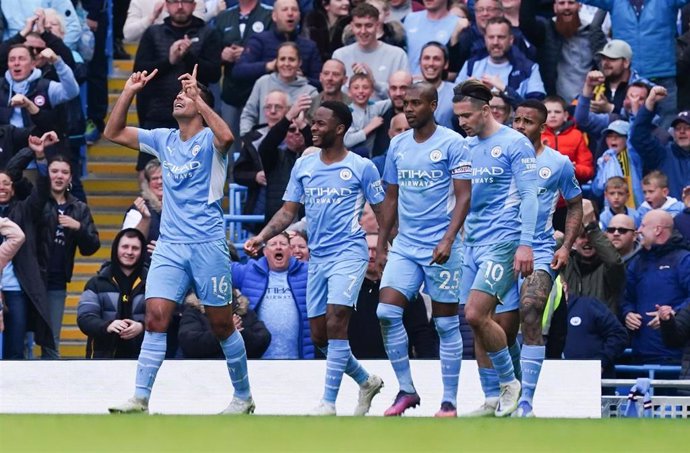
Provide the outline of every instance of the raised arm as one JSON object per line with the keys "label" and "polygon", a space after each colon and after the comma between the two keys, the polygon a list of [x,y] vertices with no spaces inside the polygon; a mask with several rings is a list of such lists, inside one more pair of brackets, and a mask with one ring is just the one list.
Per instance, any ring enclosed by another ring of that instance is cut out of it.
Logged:
{"label": "raised arm", "polygon": [[146,71],[133,73],[128,79],[122,92],[111,112],[110,117],[104,129],[103,136],[109,140],[120,145],[136,150],[139,150],[138,128],[126,126],[127,113],[132,102],[137,93],[158,73],[156,68],[149,75]]}
{"label": "raised arm", "polygon": [[666,155],[666,149],[659,141],[653,133],[655,127],[652,122],[657,103],[666,97],[667,93],[665,88],[661,86],[656,86],[651,89],[643,107],[641,107],[632,125],[630,135],[630,143],[642,159],[644,168],[648,170],[659,168]]}

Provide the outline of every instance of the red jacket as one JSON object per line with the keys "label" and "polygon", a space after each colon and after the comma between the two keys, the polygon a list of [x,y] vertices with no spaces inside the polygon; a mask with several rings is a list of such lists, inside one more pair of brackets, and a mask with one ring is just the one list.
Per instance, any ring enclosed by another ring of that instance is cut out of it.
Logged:
{"label": "red jacket", "polygon": [[541,137],[544,144],[558,151],[569,158],[575,167],[575,175],[578,181],[582,184],[592,179],[595,172],[593,157],[592,153],[588,147],[583,133],[575,127],[574,123],[568,121],[561,127],[559,131],[555,131],[547,126]]}

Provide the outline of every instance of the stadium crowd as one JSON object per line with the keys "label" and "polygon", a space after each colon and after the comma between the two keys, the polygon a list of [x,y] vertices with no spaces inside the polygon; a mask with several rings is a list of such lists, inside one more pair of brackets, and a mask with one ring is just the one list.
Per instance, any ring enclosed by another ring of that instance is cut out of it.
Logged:
{"label": "stadium crowd", "polygon": [[[317,108],[337,100],[349,106],[353,122],[343,137],[346,148],[372,162],[383,176],[392,139],[409,129],[405,98],[414,83],[426,82],[436,90],[435,123],[467,136],[454,111],[455,88],[468,79],[478,79],[491,91],[490,110],[496,122],[511,127],[518,108],[528,100],[540,101],[548,113],[540,141],[568,158],[584,197],[582,221],[567,262],[554,283],[542,324],[548,359],[600,359],[604,376],[613,376],[615,363],[683,365],[681,375],[690,379],[690,6],[687,0],[400,0],[275,0],[113,0],[112,16],[104,0],[25,0],[1,3],[3,39],[0,50],[0,205],[3,359],[25,359],[27,332],[32,332],[45,360],[59,358],[60,330],[77,248],[83,257],[94,254],[102,245],[81,182],[81,148],[100,141],[108,109],[107,27],[113,27],[113,58],[134,60],[134,71],[158,72],[137,95],[137,115],[141,129],[178,128],[173,111],[183,74],[192,73],[217,96],[215,109],[232,131],[234,159],[229,180],[248,188],[242,213],[265,216],[265,223],[243,225],[256,235],[280,209],[293,169],[300,158],[314,152],[311,124]],[[88,339],[86,358],[137,358],[144,336],[147,274],[160,232],[165,164],[141,151],[135,166],[143,192],[123,214],[122,230],[112,242],[111,257],[86,284],[78,304],[77,323]],[[324,356],[311,331],[306,301],[310,253],[303,211],[288,230],[267,241],[261,258],[249,259],[242,253],[232,252],[233,324],[242,335],[249,359],[311,359]],[[379,225],[368,204],[359,222],[368,242],[369,262],[348,329],[352,353],[359,358],[388,358],[379,321],[380,274],[376,268]],[[172,317],[165,356],[173,358],[220,358],[224,355],[198,297],[191,291]],[[402,315],[411,358],[438,359],[441,347],[428,291],[420,290],[411,298]],[[569,200],[562,197],[553,206],[553,226],[560,241],[566,231]],[[464,359],[475,359],[474,335],[459,306]],[[128,55],[122,43],[139,42],[136,55]]]}

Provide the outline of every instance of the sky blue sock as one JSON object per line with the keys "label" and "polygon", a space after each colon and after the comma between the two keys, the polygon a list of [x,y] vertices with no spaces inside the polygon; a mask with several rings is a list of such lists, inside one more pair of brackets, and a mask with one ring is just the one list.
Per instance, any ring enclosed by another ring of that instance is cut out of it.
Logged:
{"label": "sky blue sock", "polygon": [[510,354],[515,376],[517,380],[521,380],[522,376],[521,361],[521,348],[519,342],[516,340],[513,344],[509,346],[509,352]]}
{"label": "sky blue sock", "polygon": [[[349,359],[344,373],[351,377],[359,385],[364,384],[368,379],[370,375],[361,365],[355,357],[351,354]],[[328,346],[316,347],[327,357],[328,350]]]}
{"label": "sky blue sock", "polygon": [[335,404],[345,369],[351,355],[351,350],[348,340],[330,339],[328,343],[327,365],[323,400],[331,404]]}
{"label": "sky blue sock", "polygon": [[381,328],[385,349],[398,380],[401,391],[412,394],[415,390],[412,380],[409,358],[408,345],[408,337],[402,321],[403,308],[391,304],[379,303],[377,310],[377,315],[380,321]]}
{"label": "sky blue sock", "polygon": [[507,347],[506,347],[496,352],[486,352],[491,360],[494,369],[498,375],[499,383],[502,384],[507,384],[515,379],[511,357]]}
{"label": "sky blue sock", "polygon": [[522,349],[522,363],[521,363],[523,371],[522,382],[522,393],[520,401],[525,401],[532,405],[532,402],[545,356],[545,346],[524,345]]}
{"label": "sky blue sock", "polygon": [[498,398],[500,394],[500,384],[498,379],[498,375],[493,368],[482,368],[478,368],[481,386],[485,396],[485,398]]}
{"label": "sky blue sock", "polygon": [[434,318],[436,329],[439,335],[440,343],[440,357],[443,387],[444,388],[442,402],[449,402],[457,407],[457,399],[459,376],[461,367],[462,357],[463,343],[459,328],[459,316],[454,316]]}
{"label": "sky blue sock", "polygon": [[229,337],[219,342],[226,358],[226,362],[228,370],[234,390],[234,396],[240,399],[246,400],[251,397],[248,375],[247,358],[244,342],[239,331],[235,330]]}
{"label": "sky blue sock", "polygon": [[140,399],[149,400],[151,394],[151,390],[158,371],[165,357],[167,344],[166,343],[167,333],[152,332],[146,331],[144,337],[137,363],[137,369],[135,381],[135,391],[134,396]]}

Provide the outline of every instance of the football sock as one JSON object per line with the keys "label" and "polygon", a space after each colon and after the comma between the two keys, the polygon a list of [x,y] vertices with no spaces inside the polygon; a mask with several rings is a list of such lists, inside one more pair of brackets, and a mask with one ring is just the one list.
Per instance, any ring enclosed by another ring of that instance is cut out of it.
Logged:
{"label": "football sock", "polygon": [[246,400],[251,397],[250,387],[249,383],[246,351],[243,339],[239,331],[235,330],[229,337],[219,342],[226,358],[226,362],[228,370],[234,389],[234,396],[240,399]]}
{"label": "football sock", "polygon": [[459,318],[456,314],[455,316],[439,317],[434,318],[436,329],[439,335],[440,343],[440,357],[443,388],[444,388],[442,402],[448,402],[456,406],[457,404],[458,383],[462,359],[463,342],[459,327]]}
{"label": "football sock", "polygon": [[409,358],[408,345],[408,337],[402,321],[403,308],[394,305],[383,303],[379,303],[377,310],[377,315],[380,321],[385,350],[391,363],[399,383],[401,391],[408,393],[414,393],[415,389],[412,380]]}
{"label": "football sock", "polygon": [[512,382],[515,378],[511,357],[507,347],[506,347],[496,352],[486,352],[491,360],[494,369],[498,375],[498,377],[500,384],[506,384]]}
{"label": "football sock", "polygon": [[532,402],[545,356],[545,346],[523,345],[522,352],[522,363],[521,363],[523,371],[522,382],[522,393],[520,401],[525,401],[532,405]]}
{"label": "football sock", "polygon": [[323,401],[333,404],[335,404],[345,369],[351,355],[350,346],[348,340],[330,339],[328,344],[327,365]]}
{"label": "football sock", "polygon": [[157,373],[165,357],[167,345],[166,346],[167,333],[152,332],[146,331],[144,337],[137,363],[137,369],[135,381],[135,390],[134,397],[148,401],[150,397],[152,388],[156,378]]}

